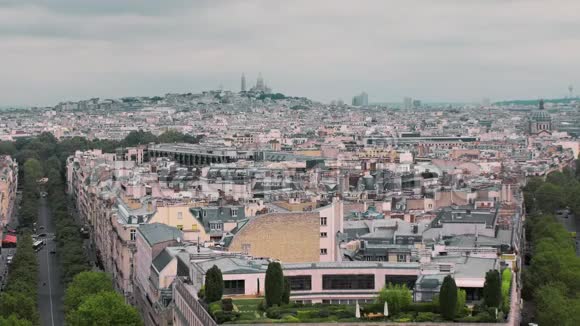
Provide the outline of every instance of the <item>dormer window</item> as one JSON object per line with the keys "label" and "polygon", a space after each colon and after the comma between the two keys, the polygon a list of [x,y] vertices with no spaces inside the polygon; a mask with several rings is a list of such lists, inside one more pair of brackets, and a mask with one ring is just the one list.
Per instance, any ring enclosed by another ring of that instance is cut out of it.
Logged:
{"label": "dormer window", "polygon": [[232,208],[231,211],[231,216],[233,217],[237,217],[238,213],[238,209],[236,208]]}

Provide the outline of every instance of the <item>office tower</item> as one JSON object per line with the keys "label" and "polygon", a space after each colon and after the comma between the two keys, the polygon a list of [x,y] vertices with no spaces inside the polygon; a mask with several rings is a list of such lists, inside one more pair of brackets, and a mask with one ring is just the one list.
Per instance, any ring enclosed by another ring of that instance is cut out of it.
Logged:
{"label": "office tower", "polygon": [[413,102],[412,98],[408,97],[405,97],[403,101],[403,107],[405,110],[409,110],[412,109],[413,103]]}
{"label": "office tower", "polygon": [[241,92],[245,92],[246,90],[246,80],[245,75],[243,72],[241,79]]}
{"label": "office tower", "polygon": [[368,106],[368,94],[366,92],[362,92],[359,96],[361,97],[361,100],[362,106]]}
{"label": "office tower", "polygon": [[421,107],[421,101],[419,100],[413,100],[413,108],[416,109]]}
{"label": "office tower", "polygon": [[366,92],[362,92],[362,93],[353,97],[352,104],[354,106],[368,106],[368,95]]}

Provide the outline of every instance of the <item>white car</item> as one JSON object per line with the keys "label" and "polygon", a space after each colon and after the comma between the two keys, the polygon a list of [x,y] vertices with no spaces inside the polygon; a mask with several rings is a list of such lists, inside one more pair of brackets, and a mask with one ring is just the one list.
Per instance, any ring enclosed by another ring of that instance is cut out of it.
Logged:
{"label": "white car", "polygon": [[11,264],[13,259],[13,255],[8,255],[7,258],[7,264]]}

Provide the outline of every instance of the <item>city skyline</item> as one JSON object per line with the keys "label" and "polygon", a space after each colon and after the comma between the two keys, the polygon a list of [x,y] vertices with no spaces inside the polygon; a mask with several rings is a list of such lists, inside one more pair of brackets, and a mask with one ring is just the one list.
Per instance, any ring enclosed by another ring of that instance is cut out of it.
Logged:
{"label": "city skyline", "polygon": [[580,70],[580,62],[574,58],[580,47],[574,32],[580,25],[575,16],[579,5],[574,1],[564,1],[549,7],[541,1],[476,1],[466,5],[457,1],[406,1],[404,5],[374,1],[366,2],[364,6],[345,2],[295,2],[286,5],[283,11],[264,0],[236,3],[202,1],[185,5],[175,1],[137,6],[133,1],[102,1],[90,5],[65,0],[50,2],[32,1],[5,1],[0,4],[0,26],[3,78],[0,83],[2,106],[19,105],[42,106],[53,105],[61,101],[98,97],[149,96],[217,89],[221,83],[226,90],[240,91],[240,73],[245,72],[249,81],[259,72],[268,77],[268,84],[275,85],[275,91],[294,96],[303,96],[326,103],[339,98],[347,101],[362,90],[369,94],[370,102],[400,102],[407,96],[433,102],[478,102],[484,97],[496,100],[565,97],[568,93],[568,86],[580,83],[574,72]]}

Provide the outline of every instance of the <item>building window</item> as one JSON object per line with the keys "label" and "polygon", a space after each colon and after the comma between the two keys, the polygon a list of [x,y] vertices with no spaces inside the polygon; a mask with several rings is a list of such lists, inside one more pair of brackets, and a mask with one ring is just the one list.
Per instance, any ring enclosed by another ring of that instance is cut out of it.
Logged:
{"label": "building window", "polygon": [[327,236],[327,232],[321,232],[320,235],[321,238],[326,238]]}
{"label": "building window", "polygon": [[374,289],[375,287],[374,280],[375,278],[373,274],[364,274],[360,275],[347,274],[343,275],[323,275],[323,290],[342,290],[357,289],[362,290],[367,289]]}
{"label": "building window", "polygon": [[242,244],[242,252],[245,254],[249,254],[251,249],[251,244],[245,243],[246,244]]}
{"label": "building window", "polygon": [[178,225],[175,227],[179,230],[183,230],[183,225]]}
{"label": "building window", "polygon": [[232,208],[231,211],[231,216],[233,217],[237,217],[238,213],[238,209],[236,208]]}
{"label": "building window", "polygon": [[321,248],[320,250],[320,254],[323,255],[327,255],[327,249],[325,248]]}
{"label": "building window", "polygon": [[207,211],[206,210],[202,210],[202,217],[205,217],[203,218],[207,217]]}
{"label": "building window", "polygon": [[320,225],[322,226],[326,226],[327,224],[327,217],[321,217],[320,220]]}
{"label": "building window", "polygon": [[210,223],[210,229],[213,230],[222,230],[222,223],[220,222],[213,222],[215,223]]}
{"label": "building window", "polygon": [[397,262],[405,262],[406,260],[406,255],[402,254],[398,254],[397,257]]}
{"label": "building window", "polygon": [[183,213],[182,212],[178,212],[177,214],[177,218],[178,220],[182,220],[183,218]]}
{"label": "building window", "polygon": [[294,290],[299,291],[305,291],[310,290],[312,289],[311,280],[311,276],[309,275],[301,275],[299,276],[289,276],[285,278],[289,281],[289,282],[291,290],[294,291]]}
{"label": "building window", "polygon": [[386,275],[385,278],[385,285],[387,286],[389,283],[395,285],[406,285],[408,289],[412,289],[416,286],[415,285],[417,278],[417,276],[413,276],[393,275]]}
{"label": "building window", "polygon": [[196,224],[192,224],[191,230],[194,232],[198,232],[199,231],[198,229],[198,225]]}
{"label": "building window", "polygon": [[451,265],[447,264],[440,264],[439,266],[440,272],[445,273],[450,273],[451,271]]}
{"label": "building window", "polygon": [[131,241],[135,241],[136,239],[136,231],[135,229],[131,229],[130,232],[130,239]]}
{"label": "building window", "polygon": [[228,295],[241,294],[245,294],[245,280],[224,280],[224,289],[223,294]]}

